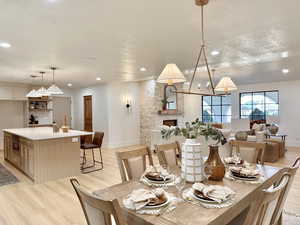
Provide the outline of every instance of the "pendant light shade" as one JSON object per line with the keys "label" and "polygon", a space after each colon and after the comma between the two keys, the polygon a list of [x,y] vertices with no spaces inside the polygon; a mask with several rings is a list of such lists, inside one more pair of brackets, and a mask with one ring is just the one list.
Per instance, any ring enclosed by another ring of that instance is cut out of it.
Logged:
{"label": "pendant light shade", "polygon": [[[42,87],[37,90],[35,94],[36,94],[36,97],[50,96],[51,95],[43,85]],[[42,71],[40,72],[42,80],[42,86],[44,82],[44,76],[45,72]]]}
{"label": "pendant light shade", "polygon": [[63,95],[64,94],[62,90],[54,84],[53,84],[46,90],[50,93],[52,94],[50,95]]}
{"label": "pendant light shade", "polygon": [[176,64],[167,64],[164,69],[160,75],[157,80],[158,83],[165,83],[171,85],[177,83],[181,83],[186,81],[185,77],[184,76],[180,70],[177,66]]}
{"label": "pendant light shade", "polygon": [[50,96],[51,95],[47,90],[46,88],[42,86],[41,88],[37,90],[37,94],[36,92],[37,97]]}
{"label": "pendant light shade", "polygon": [[237,90],[237,87],[234,83],[230,77],[223,77],[220,81],[215,88],[216,91],[228,92],[232,91]]}
{"label": "pendant light shade", "polygon": [[[33,89],[28,93],[27,93],[26,97],[28,98],[32,98],[39,97],[37,91],[38,90]],[[31,78],[34,79],[38,77],[39,76],[34,75],[30,75]]]}
{"label": "pendant light shade", "polygon": [[28,98],[32,98],[37,97],[37,91],[34,89],[30,91],[26,96]]}
{"label": "pendant light shade", "polygon": [[62,95],[64,94],[62,90],[57,86],[56,86],[55,82],[55,78],[54,75],[56,69],[57,71],[57,68],[55,67],[50,67],[50,68],[53,72],[53,82],[51,86],[47,89],[48,93],[50,93],[52,95]]}

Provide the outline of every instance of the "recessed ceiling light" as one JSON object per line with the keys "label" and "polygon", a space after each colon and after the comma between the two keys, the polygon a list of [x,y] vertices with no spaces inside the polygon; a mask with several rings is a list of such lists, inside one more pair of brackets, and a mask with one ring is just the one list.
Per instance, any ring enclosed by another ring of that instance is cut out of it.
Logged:
{"label": "recessed ceiling light", "polygon": [[289,55],[288,51],[284,51],[286,52],[282,52],[281,55],[282,58],[287,58]]}
{"label": "recessed ceiling light", "polygon": [[219,51],[215,50],[211,52],[211,55],[214,56],[219,55],[221,53]]}
{"label": "recessed ceiling light", "polygon": [[286,74],[289,73],[289,69],[282,69],[282,73]]}
{"label": "recessed ceiling light", "polygon": [[6,42],[1,42],[0,45],[0,47],[5,48],[10,48],[11,46],[12,45]]}
{"label": "recessed ceiling light", "polygon": [[72,87],[72,83],[68,83],[67,85],[68,87]]}
{"label": "recessed ceiling light", "polygon": [[145,67],[141,67],[140,70],[141,72],[145,72],[147,69]]}
{"label": "recessed ceiling light", "polygon": [[200,83],[197,85],[198,89],[202,88],[201,87],[201,83]]}
{"label": "recessed ceiling light", "polygon": [[208,81],[206,84],[207,89],[210,85],[210,82]]}
{"label": "recessed ceiling light", "polygon": [[184,72],[185,74],[189,74],[189,70],[185,70]]}
{"label": "recessed ceiling light", "polygon": [[96,80],[99,81],[102,79],[99,77],[97,77]]}

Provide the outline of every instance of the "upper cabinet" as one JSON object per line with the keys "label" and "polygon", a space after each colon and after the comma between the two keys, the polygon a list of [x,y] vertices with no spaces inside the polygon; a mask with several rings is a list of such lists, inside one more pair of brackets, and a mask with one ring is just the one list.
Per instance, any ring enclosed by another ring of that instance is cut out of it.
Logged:
{"label": "upper cabinet", "polygon": [[8,86],[0,85],[0,100],[27,100],[26,95],[28,92],[28,88],[26,87],[12,86]]}

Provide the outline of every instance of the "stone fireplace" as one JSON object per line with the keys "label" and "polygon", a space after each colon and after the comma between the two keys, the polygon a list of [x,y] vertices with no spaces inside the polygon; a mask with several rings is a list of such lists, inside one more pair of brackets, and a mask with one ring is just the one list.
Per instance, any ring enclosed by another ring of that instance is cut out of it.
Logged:
{"label": "stone fireplace", "polygon": [[166,120],[163,120],[163,125],[168,126],[177,126],[177,119],[170,119]]}

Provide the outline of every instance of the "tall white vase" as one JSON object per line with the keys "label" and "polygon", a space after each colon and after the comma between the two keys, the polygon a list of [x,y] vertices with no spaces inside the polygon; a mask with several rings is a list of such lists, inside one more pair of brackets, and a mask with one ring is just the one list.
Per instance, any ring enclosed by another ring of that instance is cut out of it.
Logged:
{"label": "tall white vase", "polygon": [[187,182],[199,182],[204,180],[205,179],[204,170],[204,163],[200,146],[202,145],[195,139],[186,139],[182,146],[182,177],[184,177]]}

